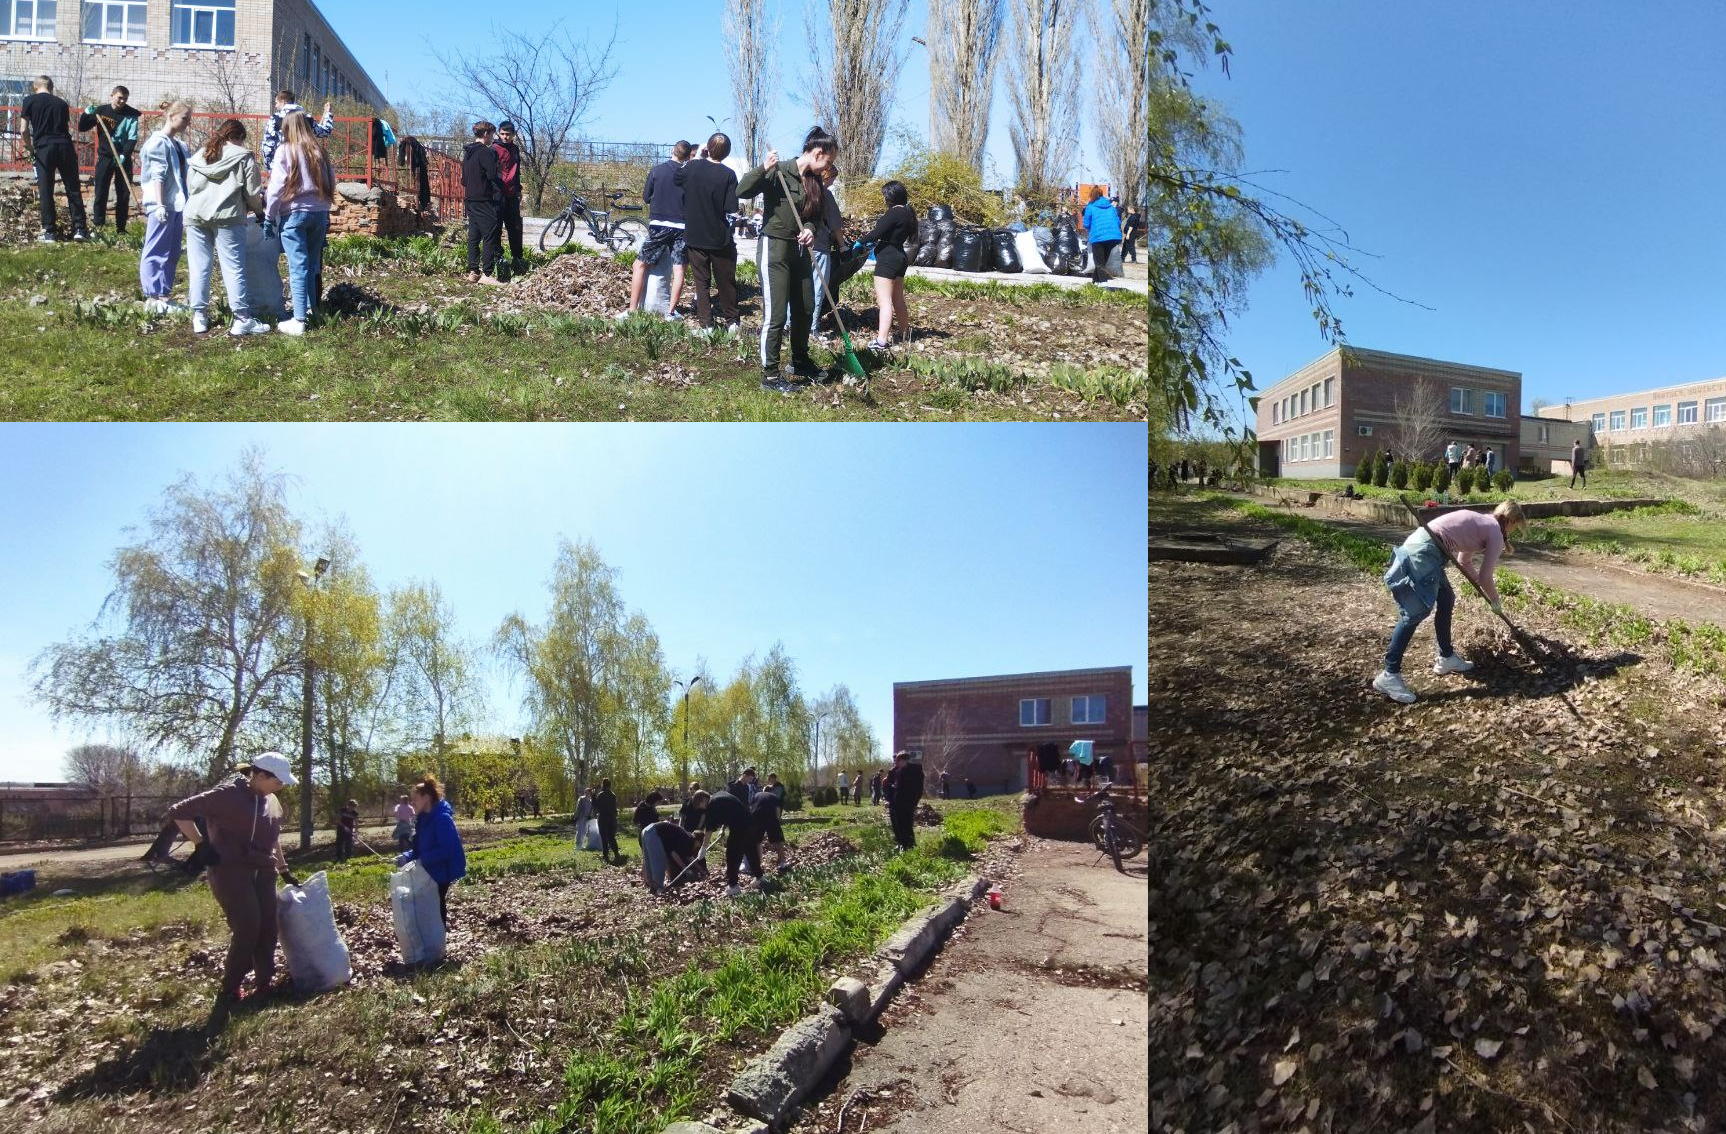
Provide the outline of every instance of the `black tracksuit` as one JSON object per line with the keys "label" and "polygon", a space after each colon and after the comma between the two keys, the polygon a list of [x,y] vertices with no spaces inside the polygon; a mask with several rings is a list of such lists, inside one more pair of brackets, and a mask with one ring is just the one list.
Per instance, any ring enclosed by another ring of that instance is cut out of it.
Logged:
{"label": "black tracksuit", "polygon": [[408,136],[400,140],[398,147],[398,164],[408,166],[410,172],[416,179],[417,185],[418,209],[423,212],[431,208],[431,195],[429,179],[429,167],[424,146],[416,137]]}
{"label": "black tracksuit", "polygon": [[[475,140],[463,149],[462,176],[468,225],[467,255],[469,271],[491,274],[501,258],[501,207],[504,194],[499,160],[492,145]],[[612,828],[615,836],[616,801],[612,796]]]}
{"label": "black tracksuit", "polygon": [[57,219],[53,196],[55,175],[60,177],[75,232],[85,232],[87,223],[81,195],[77,154],[70,133],[71,109],[64,100],[48,92],[39,91],[24,99],[20,106],[20,114],[29,124],[37,174],[41,230],[49,235],[56,231]]}
{"label": "black tracksuit", "polygon": [[702,819],[702,827],[708,831],[716,831],[722,827],[729,829],[726,845],[727,883],[734,888],[739,885],[739,867],[747,862],[754,876],[759,880],[763,874],[760,858],[761,828],[754,823],[748,807],[736,796],[728,792],[717,792],[712,794]]}
{"label": "black tracksuit", "polygon": [[617,840],[618,804],[615,794],[610,789],[603,789],[594,797],[602,845],[602,855],[608,862],[613,854],[621,858],[621,852]]}
{"label": "black tracksuit", "polygon": [[728,215],[738,212],[736,175],[728,166],[702,158],[684,164],[676,170],[673,180],[682,192],[689,274],[695,294],[698,322],[704,326],[714,326],[708,292],[709,280],[716,291],[720,316],[727,325],[739,322],[736,292],[736,245]]}
{"label": "black tracksuit", "polygon": [[131,136],[123,140],[119,136],[124,121],[140,119],[140,112],[128,105],[117,110],[109,104],[96,107],[93,112],[79,115],[79,131],[94,130],[97,156],[93,176],[94,192],[93,201],[94,221],[98,229],[105,223],[110,185],[114,194],[116,229],[123,232],[128,224],[130,197],[130,179],[134,174],[133,157],[137,139],[136,123],[127,131]]}
{"label": "black tracksuit", "polygon": [[885,790],[888,796],[888,812],[896,843],[903,849],[911,849],[915,846],[914,817],[925,787],[922,764],[907,762],[894,767],[888,774]]}

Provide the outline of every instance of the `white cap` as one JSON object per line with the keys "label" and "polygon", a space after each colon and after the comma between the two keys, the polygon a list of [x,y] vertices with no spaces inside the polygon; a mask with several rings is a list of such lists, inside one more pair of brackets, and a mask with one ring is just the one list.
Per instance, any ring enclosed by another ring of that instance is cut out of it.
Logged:
{"label": "white cap", "polygon": [[253,758],[244,766],[271,774],[280,780],[284,787],[296,786],[297,781],[292,773],[289,759],[279,752],[269,751],[261,754]]}

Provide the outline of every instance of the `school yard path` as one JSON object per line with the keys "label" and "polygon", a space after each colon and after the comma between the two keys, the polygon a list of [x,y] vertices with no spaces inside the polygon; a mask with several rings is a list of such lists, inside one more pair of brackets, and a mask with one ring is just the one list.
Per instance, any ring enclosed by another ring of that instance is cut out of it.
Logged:
{"label": "school yard path", "polygon": [[1143,1134],[1148,1110],[1148,889],[1144,854],[1128,863],[1130,873],[1122,875],[1087,845],[1025,838],[1026,846],[1002,881],[1003,909],[992,913],[982,901],[921,977],[907,985],[885,1013],[880,1033],[862,1036],[826,1096],[809,1102],[797,1134],[836,1131],[841,1107],[846,1108],[844,1130],[884,1134],[1031,1134]]}

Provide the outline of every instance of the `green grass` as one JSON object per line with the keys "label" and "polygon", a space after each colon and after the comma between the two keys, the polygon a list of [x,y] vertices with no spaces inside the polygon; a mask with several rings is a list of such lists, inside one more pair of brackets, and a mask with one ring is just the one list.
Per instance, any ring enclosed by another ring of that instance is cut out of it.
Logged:
{"label": "green grass", "polygon": [[[708,341],[664,320],[636,319],[622,323],[563,315],[486,315],[466,303],[419,311],[434,279],[458,272],[455,249],[426,238],[343,237],[330,245],[330,266],[393,265],[388,303],[321,316],[304,338],[269,335],[235,343],[224,334],[194,337],[185,317],[149,317],[137,302],[136,253],[111,244],[10,249],[0,260],[0,347],[10,360],[0,381],[0,416],[17,420],[798,420],[1020,419],[1026,411],[1017,400],[966,396],[970,390],[1036,391],[1066,418],[1138,417],[1146,400],[1143,373],[1061,366],[1050,376],[1034,376],[994,360],[979,370],[889,371],[873,384],[874,403],[834,385],[786,395],[761,391],[751,342],[728,335]],[[1063,289],[942,283],[937,290],[993,303],[1078,305]],[[838,355],[816,347],[816,362],[833,366]],[[529,262],[541,264],[553,258],[532,253]],[[558,255],[595,254],[571,248]],[[889,362],[871,357],[872,370]]]}
{"label": "green grass", "polygon": [[[1509,493],[1474,491],[1467,496],[1469,501],[1494,502],[1509,498],[1524,502],[1573,499],[1675,499],[1706,508],[1726,507],[1726,482],[1697,481],[1646,472],[1590,470],[1588,487],[1570,488],[1568,476],[1551,476],[1517,480]],[[1341,491],[1345,485],[1353,485],[1355,491],[1370,498],[1395,498],[1398,494],[1394,488],[1359,484],[1351,478],[1329,478],[1311,479],[1276,477],[1265,481],[1284,488],[1325,492]],[[1462,499],[1452,487],[1452,499]],[[1405,491],[1411,494],[1416,491],[1411,487]],[[1433,495],[1430,489],[1423,495]]]}

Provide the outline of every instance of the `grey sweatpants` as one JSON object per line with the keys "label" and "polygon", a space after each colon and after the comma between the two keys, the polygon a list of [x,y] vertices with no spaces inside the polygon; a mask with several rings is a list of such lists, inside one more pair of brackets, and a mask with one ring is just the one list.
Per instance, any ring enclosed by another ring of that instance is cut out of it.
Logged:
{"label": "grey sweatpants", "polygon": [[218,260],[229,306],[237,318],[248,318],[250,313],[245,286],[246,252],[245,224],[243,220],[219,224],[192,223],[186,226],[189,273],[189,305],[197,312],[208,312],[212,266]]}

